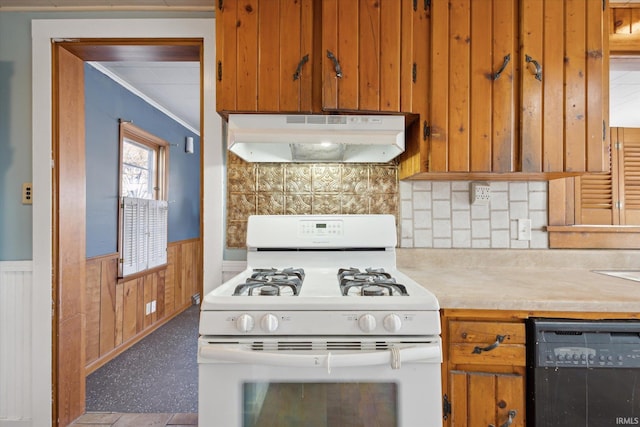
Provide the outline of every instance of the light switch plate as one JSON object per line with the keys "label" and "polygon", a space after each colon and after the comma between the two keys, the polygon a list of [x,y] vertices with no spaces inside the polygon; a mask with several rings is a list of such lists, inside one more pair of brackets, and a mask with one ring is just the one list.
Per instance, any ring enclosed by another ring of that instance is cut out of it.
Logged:
{"label": "light switch plate", "polygon": [[32,204],[33,193],[32,188],[32,183],[23,183],[22,186],[22,204]]}
{"label": "light switch plate", "polygon": [[525,218],[520,218],[517,220],[518,236],[518,240],[523,240],[527,241],[531,240],[531,219]]}

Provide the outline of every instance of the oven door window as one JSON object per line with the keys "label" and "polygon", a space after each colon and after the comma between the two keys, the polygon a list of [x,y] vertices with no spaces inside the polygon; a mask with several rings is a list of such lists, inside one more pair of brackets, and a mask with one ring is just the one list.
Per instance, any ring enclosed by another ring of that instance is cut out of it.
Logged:
{"label": "oven door window", "polygon": [[321,382],[310,383],[306,382],[249,382],[243,384],[243,427],[266,427],[270,426],[287,427],[309,426],[318,427],[326,427],[342,425],[379,425],[393,427],[398,426],[398,385],[392,382],[341,383]]}

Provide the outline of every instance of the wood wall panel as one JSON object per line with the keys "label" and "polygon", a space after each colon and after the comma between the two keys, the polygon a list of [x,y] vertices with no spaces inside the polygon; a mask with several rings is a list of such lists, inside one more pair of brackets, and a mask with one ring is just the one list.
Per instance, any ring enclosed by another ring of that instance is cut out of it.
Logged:
{"label": "wood wall panel", "polygon": [[123,341],[125,342],[133,338],[137,332],[136,323],[137,325],[137,280],[135,279],[124,282],[123,309]]}
{"label": "wood wall panel", "polygon": [[[92,259],[87,261],[86,268],[86,294],[85,305],[86,331],[100,331],[100,301],[101,277],[102,259]],[[86,363],[90,363],[99,358],[100,354],[100,333],[87,333],[86,339],[85,352]]]}
{"label": "wood wall panel", "polygon": [[100,285],[100,354],[102,355],[107,353],[115,347],[116,325],[116,292],[117,270],[117,259],[113,258],[102,262]]}
{"label": "wood wall panel", "polygon": [[609,34],[609,46],[612,53],[622,53],[637,54],[640,41],[640,5],[626,5],[610,3],[611,12],[609,21],[607,23],[609,27],[605,29]]}
{"label": "wood wall panel", "polygon": [[115,345],[116,347],[120,346],[123,342],[123,335],[124,313],[124,284],[122,280],[118,280],[116,284],[116,312],[115,319],[116,317],[115,328]]}
{"label": "wood wall panel", "polygon": [[[87,304],[86,311],[88,320],[86,330],[87,353],[86,364],[87,373],[92,372],[119,354],[191,305],[191,296],[202,291],[202,251],[200,239],[169,243],[168,248],[167,265],[127,279],[117,279],[118,253],[86,260],[86,287],[85,292]],[[146,315],[146,304],[156,300],[156,311]]]}
{"label": "wood wall panel", "polygon": [[177,245],[169,244],[167,251],[167,267],[165,271],[165,282],[164,305],[164,311],[168,314],[173,312],[175,306],[176,278],[176,271],[179,267],[177,255],[179,248]]}
{"label": "wood wall panel", "polygon": [[135,304],[136,309],[136,335],[143,331],[144,327],[145,314],[144,285],[144,276],[135,279],[136,292],[137,296]]}

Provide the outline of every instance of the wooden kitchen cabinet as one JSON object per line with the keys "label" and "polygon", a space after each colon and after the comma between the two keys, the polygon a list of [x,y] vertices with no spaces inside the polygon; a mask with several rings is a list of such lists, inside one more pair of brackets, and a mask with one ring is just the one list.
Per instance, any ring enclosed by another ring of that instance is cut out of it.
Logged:
{"label": "wooden kitchen cabinet", "polygon": [[503,320],[499,318],[443,317],[443,334],[445,359],[443,377],[444,408],[446,425],[450,427],[495,426],[510,425],[514,427],[525,425],[525,369],[526,365],[525,340],[525,326],[523,320]]}
{"label": "wooden kitchen cabinet", "polygon": [[297,112],[308,113],[337,112],[404,113],[424,114],[428,104],[428,2],[387,0],[223,0],[219,3],[216,20],[217,76],[217,112],[224,114],[231,112]]}
{"label": "wooden kitchen cabinet", "polygon": [[402,43],[403,31],[402,25],[403,19],[413,22],[413,6],[411,2],[358,0],[322,0],[322,78],[323,110],[386,112],[401,112],[401,81],[402,71],[408,72],[412,66],[412,61],[402,57],[402,53],[407,53],[408,43]]}
{"label": "wooden kitchen cabinet", "polygon": [[312,0],[220,0],[216,16],[216,108],[219,113],[238,112],[312,112],[312,65],[314,61],[313,41],[314,17]]}
{"label": "wooden kitchen cabinet", "polygon": [[606,171],[607,133],[606,113],[608,109],[606,91],[608,60],[606,21],[606,3],[601,0],[568,0],[545,2],[538,0],[432,0],[431,5],[431,89],[430,136],[428,146],[418,161],[413,160],[411,167],[401,167],[401,178],[429,179],[442,172],[467,174],[524,173],[532,176],[547,177]]}
{"label": "wooden kitchen cabinet", "polygon": [[[524,386],[524,376],[517,374],[508,374],[477,372],[453,371],[449,375],[451,407],[450,425],[458,427],[463,426],[500,426],[509,425],[513,427],[524,426],[524,418],[525,410],[523,394]],[[509,419],[513,421],[508,424]]]}

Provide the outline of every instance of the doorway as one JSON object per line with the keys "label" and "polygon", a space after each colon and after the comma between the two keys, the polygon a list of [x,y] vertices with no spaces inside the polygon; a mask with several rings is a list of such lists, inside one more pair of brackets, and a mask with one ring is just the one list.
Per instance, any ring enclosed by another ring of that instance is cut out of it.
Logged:
{"label": "doorway", "polygon": [[[59,313],[66,309],[54,311],[53,307],[60,307],[58,287],[62,279],[58,273],[63,261],[57,238],[58,229],[57,204],[64,190],[57,180],[55,165],[51,161],[58,158],[58,147],[54,140],[59,124],[60,111],[53,106],[52,95],[56,89],[50,76],[56,76],[53,68],[51,43],[52,39],[92,39],[99,44],[100,39],[119,39],[129,41],[133,39],[200,39],[203,43],[201,60],[202,68],[202,110],[201,131],[202,151],[201,172],[202,192],[202,213],[203,252],[207,257],[207,265],[203,272],[205,292],[221,281],[220,275],[222,260],[222,204],[213,203],[205,207],[205,200],[221,200],[223,176],[222,151],[219,140],[221,133],[220,120],[215,113],[215,97],[213,79],[215,53],[213,36],[215,29],[213,19],[172,19],[164,20],[33,20],[32,41],[33,72],[33,182],[42,196],[33,204],[33,282],[37,290],[34,294],[32,318],[32,401],[33,425],[66,425],[79,415],[78,408],[84,409],[84,388],[75,394],[69,384],[81,384],[84,379],[84,368],[71,369],[75,377],[67,378],[64,367],[58,364],[58,348],[62,338]],[[82,355],[65,353],[65,359],[81,360]],[[82,301],[72,313],[82,319]],[[72,352],[81,352],[81,344],[72,347]],[[51,394],[55,400],[51,408]]]}

